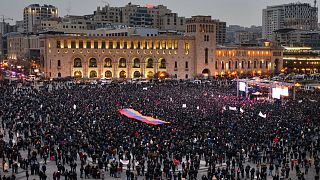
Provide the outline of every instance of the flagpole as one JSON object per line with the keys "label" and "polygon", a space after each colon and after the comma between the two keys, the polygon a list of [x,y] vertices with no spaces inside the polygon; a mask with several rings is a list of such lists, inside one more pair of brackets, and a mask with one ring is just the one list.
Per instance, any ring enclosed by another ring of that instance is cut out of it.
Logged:
{"label": "flagpole", "polygon": [[239,79],[237,75],[237,97],[239,97]]}

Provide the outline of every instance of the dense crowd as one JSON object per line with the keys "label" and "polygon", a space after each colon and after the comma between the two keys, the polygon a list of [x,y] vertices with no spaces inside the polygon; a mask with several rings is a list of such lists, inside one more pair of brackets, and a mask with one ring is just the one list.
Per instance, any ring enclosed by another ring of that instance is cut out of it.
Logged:
{"label": "dense crowd", "polygon": [[[2,156],[2,171],[13,171],[10,176],[2,174],[1,179],[14,179],[20,169],[24,171],[27,179],[32,175],[38,175],[40,179],[70,179],[85,178],[102,179],[107,176],[115,178],[126,175],[127,180],[142,179],[204,179],[269,179],[304,179],[310,168],[315,169],[314,179],[319,179],[319,152],[320,142],[319,138],[320,100],[319,92],[297,92],[296,100],[288,98],[279,103],[267,100],[260,100],[237,97],[235,86],[222,87],[215,84],[201,84],[168,82],[142,85],[133,84],[87,85],[67,85],[63,83],[36,88],[13,84],[9,85],[2,83],[0,89],[0,117],[3,137],[7,141],[1,146]],[[158,126],[148,125],[123,116],[117,111],[123,108],[132,108],[147,116],[155,117],[171,123]],[[50,161],[56,162],[56,171],[48,177],[46,164]],[[237,107],[237,111],[229,111],[228,106]],[[258,116],[260,112],[267,114],[266,118]],[[199,174],[200,168],[205,168],[205,173]],[[289,175],[292,170],[296,176]],[[26,152],[25,156],[20,152]]]}

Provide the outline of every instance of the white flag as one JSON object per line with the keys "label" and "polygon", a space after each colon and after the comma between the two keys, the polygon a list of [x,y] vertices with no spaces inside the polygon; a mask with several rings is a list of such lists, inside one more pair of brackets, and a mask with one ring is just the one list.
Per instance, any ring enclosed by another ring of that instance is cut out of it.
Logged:
{"label": "white flag", "polygon": [[241,107],[240,109],[240,112],[243,113],[244,113],[244,111]]}
{"label": "white flag", "polygon": [[148,90],[148,88],[146,87],[144,87],[143,90]]}
{"label": "white flag", "polygon": [[259,116],[263,118],[266,118],[266,114],[263,114],[260,110]]}
{"label": "white flag", "polygon": [[199,106],[197,106],[197,110],[199,110]]}
{"label": "white flag", "polygon": [[298,103],[302,103],[302,100],[299,100]]}
{"label": "white flag", "polygon": [[312,102],[318,102],[315,100],[309,99],[311,103]]}
{"label": "white flag", "polygon": [[129,160],[120,160],[120,162],[124,165],[125,165],[129,164]]}
{"label": "white flag", "polygon": [[184,104],[183,103],[182,108],[187,108],[186,104]]}
{"label": "white flag", "polygon": [[76,105],[74,103],[73,107],[75,111],[76,109]]}
{"label": "white flag", "polygon": [[171,103],[173,100],[171,97],[170,99]]}
{"label": "white flag", "polygon": [[238,110],[236,109],[238,108],[234,107],[229,106],[229,110],[236,111]]}

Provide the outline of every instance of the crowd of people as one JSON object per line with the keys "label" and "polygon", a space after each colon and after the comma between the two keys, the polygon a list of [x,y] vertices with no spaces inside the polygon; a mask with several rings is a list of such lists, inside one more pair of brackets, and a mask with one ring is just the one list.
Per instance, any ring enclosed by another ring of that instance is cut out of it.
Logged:
{"label": "crowd of people", "polygon": [[[313,179],[318,180],[320,167],[319,152],[320,142],[319,138],[320,102],[319,92],[297,92],[295,101],[289,97],[280,104],[267,99],[259,100],[236,96],[236,86],[219,86],[215,84],[197,84],[181,82],[167,82],[148,84],[111,84],[103,86],[99,85],[70,84],[62,83],[44,86],[40,88],[2,82],[0,89],[0,117],[3,142],[0,148],[2,156],[2,180],[14,179],[21,170],[27,180],[36,175],[42,180],[49,179],[59,180],[63,178],[72,180],[82,178],[103,179],[124,177],[128,180],[141,179],[149,180],[158,179],[201,179],[205,180],[220,179],[300,179],[312,178],[308,175],[309,169],[314,169]],[[171,123],[157,126],[145,124],[121,115],[117,110],[130,107],[145,115],[161,119]],[[54,173],[49,175],[46,165],[51,162],[55,163]],[[231,110],[225,107],[236,107],[237,111]],[[259,112],[266,114],[266,118],[259,116]]]}

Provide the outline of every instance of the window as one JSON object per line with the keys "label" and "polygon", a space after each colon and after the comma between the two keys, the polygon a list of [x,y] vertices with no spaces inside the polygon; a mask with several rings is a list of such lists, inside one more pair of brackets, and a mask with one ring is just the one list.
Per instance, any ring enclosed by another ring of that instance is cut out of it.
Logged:
{"label": "window", "polygon": [[224,62],[221,62],[221,69],[224,69]]}
{"label": "window", "polygon": [[104,41],[102,41],[101,48],[104,49],[106,48],[106,42]]}
{"label": "window", "polygon": [[162,69],[165,69],[166,67],[166,60],[165,59],[161,59],[160,63],[160,67],[158,68]]}
{"label": "window", "polygon": [[238,61],[236,61],[235,64],[235,69],[238,69]]}
{"label": "window", "polygon": [[208,43],[209,39],[209,35],[204,35],[204,41],[207,41]]}
{"label": "window", "polygon": [[140,43],[141,45],[140,41],[138,41],[136,49],[140,49]]}
{"label": "window", "polygon": [[72,49],[76,48],[76,47],[75,43],[76,45],[75,41],[71,41],[71,48],[74,48]]}
{"label": "window", "polygon": [[123,47],[123,49],[127,49],[127,42],[124,42]]}
{"label": "window", "polygon": [[61,77],[61,73],[59,71],[58,76],[59,77]]}
{"label": "window", "polygon": [[106,58],[104,61],[104,67],[108,67],[108,68],[112,67],[112,60],[110,58]]}
{"label": "window", "polygon": [[248,61],[248,63],[247,68],[250,69],[251,67],[250,68],[251,61]]}
{"label": "window", "polygon": [[58,60],[58,64],[57,62],[59,68],[61,65],[61,60]]}
{"label": "window", "polygon": [[61,48],[61,41],[58,40],[57,43],[57,48]]}
{"label": "window", "polygon": [[228,64],[228,69],[231,69],[232,62],[230,60]]}
{"label": "window", "polygon": [[74,66],[75,68],[79,68],[82,67],[82,63],[80,58],[75,58],[74,61]]}
{"label": "window", "polygon": [[244,66],[245,62],[243,61],[242,60],[241,67],[243,70]]}
{"label": "window", "polygon": [[82,49],[83,49],[83,41],[79,41],[79,48]]}
{"label": "window", "polygon": [[153,60],[152,59],[148,59],[147,62],[147,68],[153,68]]}
{"label": "window", "polygon": [[177,61],[175,61],[174,69],[175,68],[177,68]]}
{"label": "window", "polygon": [[185,77],[185,79],[188,79],[188,74],[186,74]]}
{"label": "window", "polygon": [[111,41],[109,41],[109,49],[113,49],[113,42]]}
{"label": "window", "polygon": [[265,63],[265,67],[267,70],[268,66],[268,61],[266,61]]}
{"label": "window", "polygon": [[120,49],[120,43],[121,42],[117,41],[116,49]]}
{"label": "window", "polygon": [[89,61],[89,67],[97,67],[97,60],[95,58],[91,58]]}
{"label": "window", "polygon": [[68,44],[67,40],[64,40],[64,48],[68,48]]}
{"label": "window", "polygon": [[94,49],[98,49],[98,41],[94,41]]}
{"label": "window", "polygon": [[254,68],[257,68],[257,63],[258,62],[254,61]]}
{"label": "window", "polygon": [[133,68],[140,68],[140,60],[137,58],[135,58],[133,64]]}
{"label": "window", "polygon": [[89,49],[91,48],[91,41],[87,41],[86,44],[86,48]]}
{"label": "window", "polygon": [[188,69],[188,62],[185,62],[185,68]]}
{"label": "window", "polygon": [[260,63],[260,68],[262,68],[263,64],[261,60]]}
{"label": "window", "polygon": [[218,69],[218,61],[215,61],[215,69]]}
{"label": "window", "polygon": [[126,68],[126,59],[122,58],[119,60],[119,68]]}
{"label": "window", "polygon": [[205,51],[205,64],[208,64],[208,48],[206,48]]}

